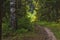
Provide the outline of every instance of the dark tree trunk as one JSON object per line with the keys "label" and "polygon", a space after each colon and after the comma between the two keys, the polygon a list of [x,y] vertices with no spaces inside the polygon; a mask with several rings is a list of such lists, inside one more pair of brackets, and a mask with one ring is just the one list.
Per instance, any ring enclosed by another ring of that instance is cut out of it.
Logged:
{"label": "dark tree trunk", "polygon": [[2,20],[3,8],[3,2],[5,1],[1,0],[0,1],[0,38],[1,40],[2,32]]}
{"label": "dark tree trunk", "polygon": [[12,29],[16,29],[15,30],[17,29],[17,25],[16,16],[16,0],[10,0],[10,20]]}

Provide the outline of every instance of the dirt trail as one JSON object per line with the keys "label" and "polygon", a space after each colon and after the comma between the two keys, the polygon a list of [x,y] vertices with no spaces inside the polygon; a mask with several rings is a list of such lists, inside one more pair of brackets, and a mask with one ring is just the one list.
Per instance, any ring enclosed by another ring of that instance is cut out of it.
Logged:
{"label": "dirt trail", "polygon": [[25,37],[19,37],[21,36],[17,35],[13,37],[8,37],[2,40],[57,40],[55,36],[54,35],[54,34],[51,30],[46,27],[43,27],[39,25],[34,25],[34,33],[28,33],[30,34],[27,33],[23,35]]}
{"label": "dirt trail", "polygon": [[33,37],[32,36],[28,37],[25,37],[22,39],[27,40],[57,40],[52,31],[49,29],[48,28],[37,25],[35,25],[34,30],[35,28],[35,32],[37,35]]}

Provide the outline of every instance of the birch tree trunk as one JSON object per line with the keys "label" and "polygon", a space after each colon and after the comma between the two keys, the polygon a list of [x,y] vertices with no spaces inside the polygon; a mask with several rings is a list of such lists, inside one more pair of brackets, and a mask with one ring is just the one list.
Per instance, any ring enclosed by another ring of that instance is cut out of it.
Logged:
{"label": "birch tree trunk", "polygon": [[17,25],[16,16],[16,0],[10,0],[10,21],[12,29],[16,29],[15,30],[17,29]]}

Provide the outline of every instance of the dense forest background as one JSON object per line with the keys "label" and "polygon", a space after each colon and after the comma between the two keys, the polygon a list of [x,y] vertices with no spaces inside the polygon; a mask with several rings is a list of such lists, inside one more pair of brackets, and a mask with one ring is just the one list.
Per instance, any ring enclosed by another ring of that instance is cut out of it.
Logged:
{"label": "dense forest background", "polygon": [[2,10],[3,8],[2,17],[2,33],[3,37],[7,37],[9,35],[7,34],[14,35],[19,34],[21,36],[26,33],[29,34],[29,33],[34,31],[34,26],[32,25],[37,24],[38,24],[42,26],[50,28],[57,38],[59,40],[60,40],[60,0],[4,0],[3,5],[2,3],[3,7]]}

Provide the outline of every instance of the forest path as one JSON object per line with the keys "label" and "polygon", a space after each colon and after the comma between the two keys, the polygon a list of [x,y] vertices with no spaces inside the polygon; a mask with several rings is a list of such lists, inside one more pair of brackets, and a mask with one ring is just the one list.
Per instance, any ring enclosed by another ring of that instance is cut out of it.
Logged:
{"label": "forest path", "polygon": [[[14,35],[16,36],[11,36],[12,34],[9,36],[8,34],[8,37],[3,39],[4,40],[57,40],[54,34],[49,28],[38,25],[34,25],[34,32],[32,33],[26,33],[21,36],[18,34]],[[14,34],[14,33],[13,32],[13,34]]]}
{"label": "forest path", "polygon": [[27,37],[22,38],[25,40],[57,40],[54,34],[49,28],[40,26],[39,25],[35,25],[34,30],[35,28],[35,33],[38,35]]}

